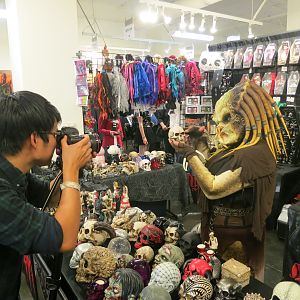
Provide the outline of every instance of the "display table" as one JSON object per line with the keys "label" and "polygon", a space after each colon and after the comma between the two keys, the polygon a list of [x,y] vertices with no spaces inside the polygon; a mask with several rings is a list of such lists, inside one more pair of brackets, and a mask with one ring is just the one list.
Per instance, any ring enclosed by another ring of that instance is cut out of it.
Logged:
{"label": "display table", "polygon": [[[69,262],[72,256],[72,252],[64,254],[62,266],[62,289],[69,299],[74,299],[85,300],[85,290],[84,286],[77,283],[75,279],[76,270],[69,268]],[[250,280],[250,284],[242,290],[246,293],[260,293],[266,299],[270,299],[272,294],[272,289],[268,286],[252,277]]]}
{"label": "display table", "polygon": [[[117,180],[120,186],[127,185],[129,194],[130,201],[132,206],[138,206],[143,210],[150,209],[158,215],[162,216],[164,213],[161,208],[162,205],[167,203],[169,209],[173,214],[183,213],[189,204],[193,201],[186,174],[181,164],[176,163],[171,165],[166,165],[163,169],[148,171],[141,171],[138,173],[130,175],[125,175],[103,178],[104,179],[94,178],[92,183],[97,183],[108,186],[108,188],[113,189],[113,182]],[[91,185],[91,182],[82,183],[83,187]]]}

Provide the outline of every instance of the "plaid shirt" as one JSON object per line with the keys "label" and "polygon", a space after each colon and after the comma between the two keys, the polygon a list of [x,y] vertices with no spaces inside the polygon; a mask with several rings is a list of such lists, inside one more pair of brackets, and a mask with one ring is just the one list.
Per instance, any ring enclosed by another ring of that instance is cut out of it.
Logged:
{"label": "plaid shirt", "polygon": [[35,207],[42,207],[49,192],[49,182],[44,182],[39,180],[32,174],[24,174],[0,155],[0,299],[17,299],[19,290],[21,270],[23,254],[42,253],[50,254],[58,252],[62,243],[63,235],[61,227],[55,218],[39,210]]}

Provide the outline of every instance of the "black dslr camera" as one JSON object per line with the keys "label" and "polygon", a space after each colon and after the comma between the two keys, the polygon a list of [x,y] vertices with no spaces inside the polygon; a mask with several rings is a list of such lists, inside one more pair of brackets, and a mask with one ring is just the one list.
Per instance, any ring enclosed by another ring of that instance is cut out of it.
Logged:
{"label": "black dslr camera", "polygon": [[[64,136],[67,135],[67,142],[70,146],[70,144],[74,144],[78,142],[84,138],[84,136],[83,135],[79,135],[79,133],[77,129],[73,127],[62,127],[60,131],[57,132],[56,140],[57,144],[56,149],[56,154],[61,157],[62,152],[61,141]],[[90,141],[91,143],[91,147],[93,152],[99,152],[101,148],[102,142],[99,135],[97,134],[89,134]]]}

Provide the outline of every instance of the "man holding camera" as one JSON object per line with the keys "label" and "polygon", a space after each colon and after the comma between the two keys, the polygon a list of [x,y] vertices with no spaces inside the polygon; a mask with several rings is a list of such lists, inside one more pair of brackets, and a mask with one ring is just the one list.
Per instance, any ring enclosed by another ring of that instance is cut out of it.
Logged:
{"label": "man holding camera", "polygon": [[63,182],[61,186],[62,191],[59,205],[54,216],[44,213],[40,209],[44,204],[53,183],[45,182],[37,179],[34,175],[29,173],[32,167],[45,165],[49,164],[56,146],[57,127],[61,119],[60,113],[53,105],[40,95],[26,91],[21,91],[8,96],[0,97],[0,299],[18,299],[18,295],[20,284],[21,268],[23,255],[36,253],[51,254],[72,250],[76,245],[80,219],[80,199],[79,170],[91,160],[92,156],[91,144],[88,135],[75,144],[68,145],[66,135],[61,139],[63,168]]}

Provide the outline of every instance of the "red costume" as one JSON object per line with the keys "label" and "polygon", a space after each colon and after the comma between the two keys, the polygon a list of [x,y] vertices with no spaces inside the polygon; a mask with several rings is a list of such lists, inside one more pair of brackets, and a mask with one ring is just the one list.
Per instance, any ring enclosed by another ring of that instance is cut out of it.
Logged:
{"label": "red costume", "polygon": [[[102,147],[104,147],[104,148],[108,146],[114,145],[114,135],[111,134],[113,121],[108,119],[103,119],[99,118],[98,125],[98,131],[99,133],[104,135],[103,141],[102,143]],[[121,122],[119,118],[118,120],[118,126],[116,130],[117,131],[121,134],[117,135],[115,135],[115,136],[117,140],[117,145],[119,145],[122,149],[122,144],[123,132]]]}

